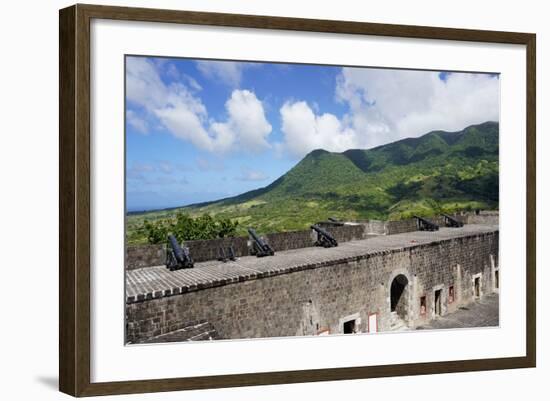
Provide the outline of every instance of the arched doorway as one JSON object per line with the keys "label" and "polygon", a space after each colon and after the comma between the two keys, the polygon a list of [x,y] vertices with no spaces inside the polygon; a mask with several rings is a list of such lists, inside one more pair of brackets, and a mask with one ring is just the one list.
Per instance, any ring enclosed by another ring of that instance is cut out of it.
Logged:
{"label": "arched doorway", "polygon": [[408,284],[409,280],[407,278],[404,274],[398,274],[393,280],[391,284],[390,291],[390,302],[391,312],[396,312],[401,318],[406,320],[408,313]]}

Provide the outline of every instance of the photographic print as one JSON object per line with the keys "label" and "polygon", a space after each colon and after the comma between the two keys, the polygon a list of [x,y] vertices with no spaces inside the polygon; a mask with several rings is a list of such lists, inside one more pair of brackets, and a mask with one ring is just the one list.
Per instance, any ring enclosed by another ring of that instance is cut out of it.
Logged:
{"label": "photographic print", "polygon": [[127,55],[125,59],[125,240],[125,344],[228,340],[280,337],[367,334],[481,327],[499,326],[499,136],[500,79],[497,73],[397,69],[349,66],[196,59]]}

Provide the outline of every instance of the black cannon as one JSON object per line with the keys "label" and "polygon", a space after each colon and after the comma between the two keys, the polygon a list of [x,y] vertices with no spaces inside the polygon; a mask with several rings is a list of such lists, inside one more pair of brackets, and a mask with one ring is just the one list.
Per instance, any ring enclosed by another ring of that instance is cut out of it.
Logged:
{"label": "black cannon", "polygon": [[459,221],[448,215],[444,214],[442,214],[446,227],[450,227],[457,228],[463,227],[464,224],[460,221]]}
{"label": "black cannon", "polygon": [[169,244],[166,248],[166,266],[170,271],[186,268],[191,268],[195,265],[189,251],[189,247],[181,246],[180,245],[174,235],[170,234],[168,237]]}
{"label": "black cannon", "polygon": [[225,249],[223,247],[219,247],[218,256],[218,260],[224,262],[224,263],[228,261],[228,260],[235,261],[236,259],[235,252],[233,246],[230,246]]}
{"label": "black cannon", "polygon": [[249,227],[248,232],[252,240],[253,253],[258,257],[273,256],[275,252],[272,247],[256,234],[255,230]]}
{"label": "black cannon", "polygon": [[414,215],[416,216],[412,216],[415,218],[417,222],[417,226],[418,230],[423,231],[438,231],[440,227],[436,224],[428,220],[421,217]]}
{"label": "black cannon", "polygon": [[317,239],[315,243],[316,246],[321,246],[327,248],[334,247],[338,246],[338,243],[336,239],[328,232],[322,228],[317,225],[313,225],[312,224],[311,229],[315,231],[317,235]]}
{"label": "black cannon", "polygon": [[333,217],[329,217],[328,219],[328,223],[332,225],[339,226],[343,226],[344,224],[343,222]]}

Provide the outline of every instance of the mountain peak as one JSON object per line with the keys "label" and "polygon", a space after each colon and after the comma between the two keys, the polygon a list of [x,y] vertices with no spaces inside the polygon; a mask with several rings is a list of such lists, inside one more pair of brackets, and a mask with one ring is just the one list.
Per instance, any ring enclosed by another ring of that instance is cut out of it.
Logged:
{"label": "mountain peak", "polygon": [[244,193],[237,196],[190,207],[253,222],[266,230],[288,230],[300,228],[327,215],[340,215],[346,218],[370,218],[381,219],[406,217],[413,213],[421,214],[430,212],[462,210],[466,208],[490,208],[498,206],[498,123],[486,122],[456,132],[434,131],[418,137],[404,139],[369,149],[350,149],[343,152],[332,152],[322,149],[316,149],[310,152],[291,169],[268,186]]}
{"label": "mountain peak", "polygon": [[304,158],[304,159],[308,158],[312,158],[316,159],[324,155],[332,153],[328,151],[323,149],[317,149],[313,150],[307,154]]}

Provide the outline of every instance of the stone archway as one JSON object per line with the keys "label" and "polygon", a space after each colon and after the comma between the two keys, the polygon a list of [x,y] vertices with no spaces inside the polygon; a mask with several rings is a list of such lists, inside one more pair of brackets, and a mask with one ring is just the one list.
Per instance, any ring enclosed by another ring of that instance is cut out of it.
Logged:
{"label": "stone archway", "polygon": [[407,277],[403,274],[399,274],[395,276],[391,283],[390,290],[390,311],[395,313],[401,318],[406,321],[408,317],[408,311],[409,307],[408,303],[409,297],[409,281]]}

